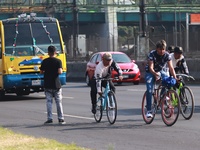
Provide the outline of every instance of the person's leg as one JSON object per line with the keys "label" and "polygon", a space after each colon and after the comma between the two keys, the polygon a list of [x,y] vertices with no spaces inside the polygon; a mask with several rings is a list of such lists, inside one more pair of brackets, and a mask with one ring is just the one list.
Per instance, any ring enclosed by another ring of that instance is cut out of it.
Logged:
{"label": "person's leg", "polygon": [[96,81],[95,79],[92,79],[90,82],[91,91],[90,92],[91,101],[92,107],[92,113],[94,113],[95,115],[96,111],[95,113],[96,109],[96,104],[97,94]]}
{"label": "person's leg", "polygon": [[47,114],[47,122],[49,120],[53,120],[52,115],[52,104],[53,94],[51,89],[45,89],[46,102]]}
{"label": "person's leg", "polygon": [[116,89],[113,82],[110,80],[109,82],[110,88],[115,94]]}
{"label": "person's leg", "polygon": [[63,110],[62,99],[62,89],[60,88],[61,89],[54,90],[55,101],[56,103],[57,110],[58,120],[64,120]]}
{"label": "person's leg", "polygon": [[146,73],[145,77],[147,92],[146,90],[146,95],[147,107],[147,111],[150,111],[151,109],[152,99],[152,95],[154,87],[155,78],[153,74],[149,73]]}

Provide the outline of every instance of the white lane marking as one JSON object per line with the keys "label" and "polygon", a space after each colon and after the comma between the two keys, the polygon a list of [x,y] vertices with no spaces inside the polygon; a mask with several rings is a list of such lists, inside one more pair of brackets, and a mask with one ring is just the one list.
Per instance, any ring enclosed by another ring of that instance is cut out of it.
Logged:
{"label": "white lane marking", "polygon": [[70,99],[74,99],[74,97],[64,97],[62,98]]}
{"label": "white lane marking", "polygon": [[[64,114],[65,117],[77,118],[80,119],[93,120],[95,119],[93,118],[88,117],[78,116],[72,115]],[[52,113],[53,115],[57,115],[57,113]],[[45,113],[47,113],[46,111]]]}
{"label": "white lane marking", "polygon": [[[63,96],[63,98],[70,99],[74,99],[74,97],[67,97]],[[45,95],[44,95],[40,95],[38,96],[45,97]]]}
{"label": "white lane marking", "polygon": [[143,91],[142,92],[146,90],[143,89],[127,89],[127,91],[137,91],[135,92],[139,91]]}

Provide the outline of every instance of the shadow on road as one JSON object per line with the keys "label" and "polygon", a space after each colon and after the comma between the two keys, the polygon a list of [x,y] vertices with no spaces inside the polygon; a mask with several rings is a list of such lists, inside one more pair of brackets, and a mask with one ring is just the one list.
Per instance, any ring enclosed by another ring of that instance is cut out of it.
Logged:
{"label": "shadow on road", "polygon": [[28,95],[30,96],[23,96],[9,95],[5,95],[1,100],[0,98],[0,102],[13,101],[17,101],[32,100],[38,100],[45,99],[45,97],[41,97],[40,95],[40,97],[32,96]]}

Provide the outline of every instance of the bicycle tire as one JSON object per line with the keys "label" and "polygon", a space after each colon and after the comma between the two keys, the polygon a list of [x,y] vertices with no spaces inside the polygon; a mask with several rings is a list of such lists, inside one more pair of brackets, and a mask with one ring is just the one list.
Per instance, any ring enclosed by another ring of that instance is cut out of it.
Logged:
{"label": "bicycle tire", "polygon": [[101,121],[103,113],[103,109],[102,106],[103,108],[102,103],[103,99],[104,98],[100,97],[97,99],[96,106],[96,113],[94,115],[95,121],[99,123]]}
{"label": "bicycle tire", "polygon": [[117,116],[117,104],[116,100],[115,95],[111,90],[108,94],[108,98],[106,106],[106,110],[107,118],[110,124],[114,124],[116,120]]}
{"label": "bicycle tire", "polygon": [[192,115],[193,117],[194,109],[194,97],[192,91],[189,87],[185,86],[183,86],[180,90],[180,96],[179,94],[180,102],[180,110],[183,117],[187,120],[191,119]]}
{"label": "bicycle tire", "polygon": [[[153,121],[155,117],[155,113],[152,113],[153,117],[151,118],[147,118],[146,116],[147,110],[146,105],[147,107],[146,100],[146,91],[143,96],[142,103],[142,112],[143,120],[144,120],[146,124],[151,124]],[[152,96],[152,109],[158,109],[156,108],[157,106],[157,104],[155,108],[154,103],[153,94]]]}
{"label": "bicycle tire", "polygon": [[162,99],[161,110],[161,114],[163,122],[168,126],[171,126],[175,124],[179,116],[180,108],[180,104],[179,104],[180,102],[179,97],[175,90],[169,89],[165,94],[163,98]]}

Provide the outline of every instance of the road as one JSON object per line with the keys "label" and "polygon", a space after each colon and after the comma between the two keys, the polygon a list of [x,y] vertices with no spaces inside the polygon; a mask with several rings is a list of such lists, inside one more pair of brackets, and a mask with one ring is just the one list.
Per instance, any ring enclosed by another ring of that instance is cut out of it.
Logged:
{"label": "road", "polygon": [[6,95],[5,100],[0,102],[0,125],[7,128],[11,129],[16,132],[34,136],[37,137],[44,137],[56,140],[63,143],[75,143],[79,146],[85,147],[94,150],[111,150],[109,149],[118,150],[131,150],[135,149],[142,150],[147,150],[151,149],[158,150],[167,150],[171,149],[182,150],[189,150],[187,149],[199,150],[200,144],[200,103],[199,99],[200,95],[200,85],[190,85],[190,88],[193,90],[195,98],[195,112],[191,120],[187,121],[180,115],[178,120],[174,126],[168,127],[163,123],[159,113],[157,114],[155,119],[152,124],[146,125],[143,120],[141,114],[141,99],[145,89],[145,84],[136,85],[128,84],[123,84],[119,86],[116,86],[116,96],[118,104],[118,114],[116,123],[110,126],[105,115],[101,123],[96,123],[90,111],[91,107],[89,93],[90,89],[83,83],[72,83],[72,82],[63,87],[63,103],[66,125],[58,125],[56,111],[55,102],[53,107],[54,117],[54,123],[51,125],[46,125],[42,124],[46,121],[46,111],[45,98],[43,93],[30,94],[29,96],[17,97],[14,95]]}

